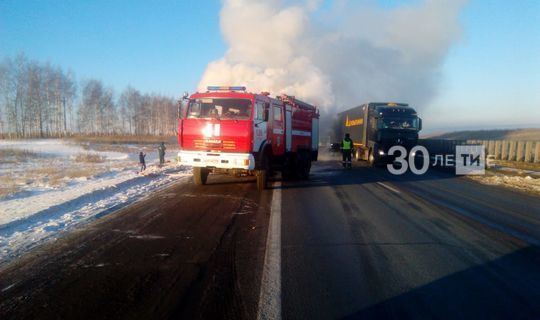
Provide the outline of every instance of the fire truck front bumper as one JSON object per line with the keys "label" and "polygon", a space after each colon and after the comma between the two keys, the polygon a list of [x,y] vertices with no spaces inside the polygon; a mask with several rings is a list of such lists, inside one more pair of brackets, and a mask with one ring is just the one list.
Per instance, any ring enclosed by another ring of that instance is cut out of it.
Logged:
{"label": "fire truck front bumper", "polygon": [[188,166],[199,167],[207,167],[227,169],[238,169],[251,170],[255,169],[255,159],[253,155],[249,153],[233,153],[211,152],[189,151],[180,151],[178,154],[178,158],[179,164]]}

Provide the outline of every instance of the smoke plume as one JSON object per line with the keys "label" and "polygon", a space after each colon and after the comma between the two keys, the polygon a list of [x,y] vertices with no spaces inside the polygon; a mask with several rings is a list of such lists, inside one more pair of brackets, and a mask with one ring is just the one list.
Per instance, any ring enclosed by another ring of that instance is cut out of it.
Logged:
{"label": "smoke plume", "polygon": [[321,107],[323,113],[332,113],[370,101],[390,101],[407,102],[421,109],[435,96],[441,77],[441,69],[449,49],[460,37],[459,13],[465,2],[458,0],[421,0],[391,8],[378,6],[376,1],[336,1],[331,5],[315,0],[294,1],[276,0],[224,0],[220,16],[221,31],[229,48],[223,57],[209,64],[199,84],[199,90],[204,92],[207,85],[246,85],[251,92],[268,91],[275,95],[286,93]]}

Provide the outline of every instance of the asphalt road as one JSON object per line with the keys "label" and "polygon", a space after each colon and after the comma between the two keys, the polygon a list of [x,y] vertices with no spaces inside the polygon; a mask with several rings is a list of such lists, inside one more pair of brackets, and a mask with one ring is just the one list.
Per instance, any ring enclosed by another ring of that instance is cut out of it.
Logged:
{"label": "asphalt road", "polygon": [[311,182],[284,182],[282,193],[281,267],[282,319],[427,319],[540,319],[540,197],[502,188],[481,185],[461,177],[435,171],[422,176],[413,175],[393,176],[384,169],[370,169],[358,163],[352,170],[343,170],[337,163],[327,162],[316,167]]}
{"label": "asphalt road", "polygon": [[540,319],[540,197],[498,187],[486,186],[446,173],[434,171],[422,176],[393,176],[383,169],[373,169],[357,162],[352,170],[343,170],[335,159],[314,164],[310,181],[275,181],[274,188],[259,194],[251,178],[210,177],[208,186],[198,187],[191,183],[174,185],[114,214],[109,215],[81,230],[66,235],[60,240],[42,246],[14,262],[0,267],[0,319],[118,319],[271,319],[279,316],[284,319],[426,319]]}
{"label": "asphalt road", "polygon": [[262,266],[264,261],[265,243],[271,192],[260,194],[255,190],[252,178],[235,179],[210,176],[210,186],[200,187],[190,183],[179,183],[155,193],[131,206],[107,216],[78,231],[69,234],[56,241],[42,246],[11,263],[0,268],[0,319],[209,319],[213,318],[232,319],[251,319],[256,317]]}

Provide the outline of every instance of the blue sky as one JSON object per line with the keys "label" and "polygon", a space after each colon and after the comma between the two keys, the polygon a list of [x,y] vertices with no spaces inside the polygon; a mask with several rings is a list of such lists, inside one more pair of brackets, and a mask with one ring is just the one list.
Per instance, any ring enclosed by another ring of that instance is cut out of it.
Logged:
{"label": "blue sky", "polygon": [[194,89],[208,62],[222,56],[225,49],[219,30],[219,1],[184,0],[180,1],[64,1],[60,0],[40,1],[0,0],[0,57],[13,56],[22,51],[30,58],[73,69],[78,78],[97,78],[114,87],[117,93],[129,84],[143,91],[162,93],[169,95],[180,95],[181,91]]}
{"label": "blue sky", "polygon": [[532,0],[511,1],[491,0],[469,2],[462,14],[463,35],[461,40],[451,51],[444,66],[443,85],[438,96],[427,111],[432,121],[443,127],[472,127],[476,126],[488,128],[495,127],[515,126],[540,127],[540,28],[538,24],[540,17],[540,1]]}
{"label": "blue sky", "polygon": [[[22,51],[30,58],[72,69],[79,79],[97,78],[114,87],[117,94],[130,84],[143,91],[178,96],[184,91],[194,90],[208,62],[222,57],[227,48],[221,37],[219,22],[220,1],[183,0],[179,1],[58,1],[0,0],[0,58],[13,56]],[[461,40],[452,48],[443,66],[442,83],[437,96],[425,111],[423,116],[426,129],[472,127],[531,126],[540,127],[540,28],[538,24],[540,17],[540,1],[532,0],[509,1],[501,0],[472,0],[464,7],[461,17],[463,32]],[[375,1],[381,8],[401,5],[400,0]]]}

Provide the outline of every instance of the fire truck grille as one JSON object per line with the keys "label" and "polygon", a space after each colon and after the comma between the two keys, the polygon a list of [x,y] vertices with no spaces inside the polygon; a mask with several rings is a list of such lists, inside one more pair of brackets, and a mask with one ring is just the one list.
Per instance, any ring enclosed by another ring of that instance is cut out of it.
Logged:
{"label": "fire truck grille", "polygon": [[223,141],[223,149],[228,150],[235,150],[236,148],[236,142],[234,141]]}
{"label": "fire truck grille", "polygon": [[236,150],[237,146],[235,141],[222,141],[210,140],[212,141],[206,140],[194,140],[193,143],[194,143],[194,147],[200,149],[212,149],[216,150],[220,149],[227,150]]}

